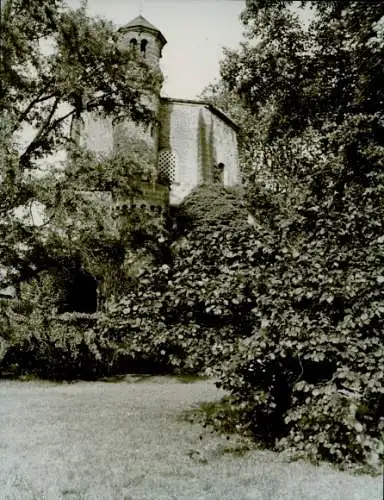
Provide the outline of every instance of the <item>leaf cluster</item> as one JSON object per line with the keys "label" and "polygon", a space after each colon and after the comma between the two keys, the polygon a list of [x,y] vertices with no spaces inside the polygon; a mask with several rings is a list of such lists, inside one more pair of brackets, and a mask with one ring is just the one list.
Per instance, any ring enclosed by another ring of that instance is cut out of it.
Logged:
{"label": "leaf cluster", "polygon": [[314,459],[326,459],[340,463],[362,462],[376,466],[383,457],[383,373],[382,369],[383,295],[383,109],[382,88],[378,80],[383,71],[381,22],[384,12],[381,2],[302,2],[316,9],[308,28],[302,25],[290,2],[272,2],[250,1],[244,14],[248,27],[248,41],[237,51],[227,52],[222,65],[223,87],[237,96],[246,110],[254,114],[258,124],[249,127],[249,142],[242,143],[247,160],[247,196],[257,227],[262,227],[261,247],[268,250],[269,260],[256,262],[253,269],[254,314],[253,333],[240,341],[235,351],[222,365],[221,385],[232,393],[234,406],[241,411],[239,425],[262,441],[279,449],[289,449]]}

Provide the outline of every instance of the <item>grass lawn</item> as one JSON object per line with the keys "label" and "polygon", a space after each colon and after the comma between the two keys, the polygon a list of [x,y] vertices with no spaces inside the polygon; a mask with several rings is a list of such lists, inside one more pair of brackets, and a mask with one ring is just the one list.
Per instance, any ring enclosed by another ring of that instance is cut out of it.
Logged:
{"label": "grass lawn", "polygon": [[380,500],[382,496],[382,481],[379,477],[359,476],[337,471],[328,466],[316,467],[302,462],[286,463],[280,455],[270,452],[254,450],[238,455],[239,444],[235,437],[230,439],[202,432],[201,426],[180,420],[180,414],[194,404],[217,399],[221,395],[210,381],[203,380],[190,383],[167,377],[140,379],[130,377],[119,383],[95,382],[82,382],[71,384],[7,381],[0,381],[0,500],[82,499],[171,500],[301,500]]}

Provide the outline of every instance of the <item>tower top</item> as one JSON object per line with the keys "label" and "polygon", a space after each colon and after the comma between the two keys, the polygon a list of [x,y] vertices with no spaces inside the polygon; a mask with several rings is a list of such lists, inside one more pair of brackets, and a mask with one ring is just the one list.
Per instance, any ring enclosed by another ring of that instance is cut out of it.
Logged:
{"label": "tower top", "polygon": [[167,42],[167,41],[163,35],[158,28],[153,25],[146,19],[140,14],[140,15],[135,18],[125,25],[119,28],[119,31],[123,33],[126,31],[136,30],[140,32],[146,32],[150,33],[159,39],[163,47]]}

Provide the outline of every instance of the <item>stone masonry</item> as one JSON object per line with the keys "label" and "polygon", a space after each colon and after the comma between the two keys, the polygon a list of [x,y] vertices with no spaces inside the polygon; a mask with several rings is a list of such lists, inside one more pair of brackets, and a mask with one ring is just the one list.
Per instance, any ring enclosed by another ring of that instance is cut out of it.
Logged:
{"label": "stone masonry", "polygon": [[[90,149],[96,152],[107,154],[118,152],[129,154],[128,144],[136,137],[145,141],[153,151],[157,162],[157,174],[151,186],[143,186],[143,196],[147,197],[146,204],[163,205],[168,203],[168,197],[164,190],[169,191],[169,203],[177,206],[196,187],[204,183],[220,182],[225,186],[234,186],[240,184],[240,174],[238,156],[237,134],[238,128],[234,122],[219,109],[204,101],[166,98],[154,93],[150,96],[146,96],[147,104],[157,114],[158,126],[145,128],[128,121],[113,127],[110,121],[89,114],[84,120],[81,133],[82,142]],[[122,46],[128,50],[134,50],[155,69],[159,71],[159,62],[166,40],[159,30],[152,25],[143,16],[139,16],[119,29]]]}

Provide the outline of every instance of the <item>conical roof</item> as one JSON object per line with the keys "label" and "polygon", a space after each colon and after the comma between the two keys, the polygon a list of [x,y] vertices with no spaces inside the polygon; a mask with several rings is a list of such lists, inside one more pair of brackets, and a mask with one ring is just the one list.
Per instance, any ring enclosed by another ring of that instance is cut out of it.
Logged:
{"label": "conical roof", "polygon": [[163,35],[158,28],[157,28],[141,15],[139,15],[128,23],[120,28],[119,31],[125,31],[133,28],[137,28],[141,30],[150,32],[158,35],[164,45],[168,42]]}
{"label": "conical roof", "polygon": [[159,31],[159,30],[146,19],[141,15],[138,16],[132,20],[126,25],[123,27],[144,27],[152,30]]}

